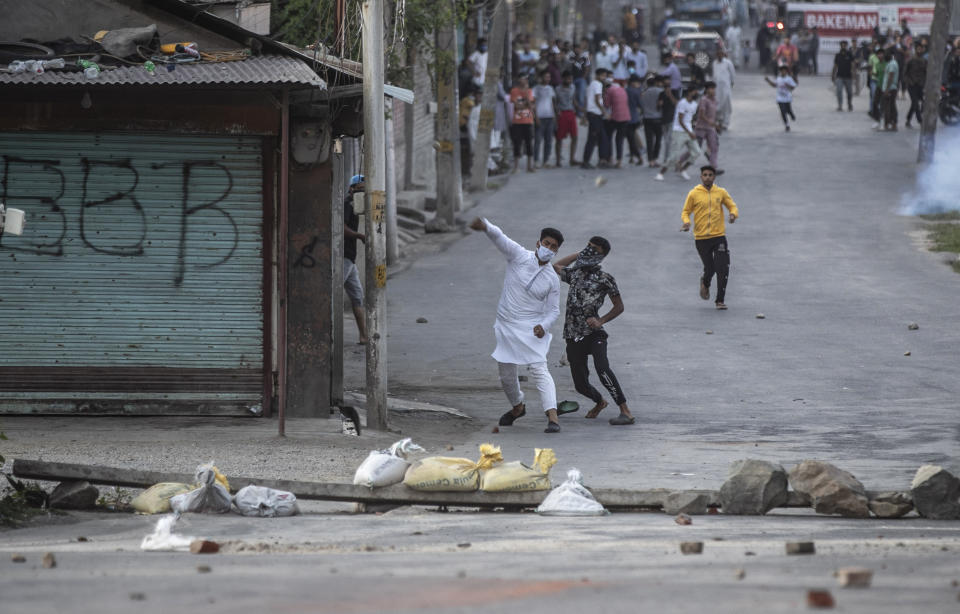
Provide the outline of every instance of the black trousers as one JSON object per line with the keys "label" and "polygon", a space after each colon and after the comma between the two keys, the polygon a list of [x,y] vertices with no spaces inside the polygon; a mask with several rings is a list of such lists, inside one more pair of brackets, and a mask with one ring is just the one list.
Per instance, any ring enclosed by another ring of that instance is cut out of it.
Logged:
{"label": "black trousers", "polygon": [[661,119],[644,119],[643,123],[645,136],[648,160],[652,161],[659,159],[663,132],[663,127]]}
{"label": "black trousers", "polygon": [[695,240],[696,248],[703,264],[702,282],[709,289],[714,273],[717,278],[717,289],[715,301],[723,304],[728,279],[730,262],[729,250],[725,236],[721,236],[708,239]]}
{"label": "black trousers", "polygon": [[610,155],[609,146],[609,141],[607,137],[602,114],[587,113],[588,127],[588,135],[582,159],[584,163],[589,163],[595,148],[599,148],[599,156],[600,160],[608,160]]}
{"label": "black trousers", "polygon": [[513,143],[514,159],[518,160],[524,152],[530,159],[531,164],[533,159],[533,152],[534,128],[533,124],[511,124],[510,129],[511,139]]}
{"label": "black trousers", "polygon": [[911,119],[911,117],[915,117],[918,124],[922,123],[921,113],[922,111],[923,99],[924,93],[922,85],[909,85],[907,87],[911,102],[910,108],[907,113],[906,120],[908,123]]}
{"label": "black trousers", "polygon": [[607,335],[605,331],[599,330],[578,341],[568,339],[566,348],[567,356],[576,391],[597,403],[602,400],[602,395],[589,382],[589,371],[587,361],[589,355],[593,356],[594,367],[601,382],[610,394],[617,406],[625,403],[626,399],[615,375],[610,369],[607,357]]}
{"label": "black trousers", "polygon": [[624,151],[624,143],[628,136],[628,122],[624,121],[604,120],[604,126],[608,141],[612,143],[607,146],[612,155],[613,147],[614,142],[616,146],[616,158],[618,162],[622,160]]}
{"label": "black trousers", "polygon": [[782,119],[785,125],[790,125],[787,118],[788,116],[796,122],[796,118],[793,112],[792,107],[792,103],[788,102],[784,103],[778,101],[778,105]]}

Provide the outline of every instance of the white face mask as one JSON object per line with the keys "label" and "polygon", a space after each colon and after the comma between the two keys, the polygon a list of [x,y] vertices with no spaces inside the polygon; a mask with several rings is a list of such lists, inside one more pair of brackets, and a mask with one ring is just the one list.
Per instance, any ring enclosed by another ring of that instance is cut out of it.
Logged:
{"label": "white face mask", "polygon": [[537,256],[540,261],[545,263],[550,261],[554,257],[555,253],[550,249],[540,244],[537,249]]}

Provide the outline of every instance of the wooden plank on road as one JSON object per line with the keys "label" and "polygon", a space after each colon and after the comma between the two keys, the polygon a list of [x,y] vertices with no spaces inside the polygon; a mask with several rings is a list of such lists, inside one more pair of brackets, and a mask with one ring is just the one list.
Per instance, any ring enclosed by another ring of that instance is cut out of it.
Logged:
{"label": "wooden plank on road", "polygon": [[[426,492],[413,490],[401,484],[373,489],[351,484],[280,480],[227,476],[234,491],[250,484],[291,492],[300,499],[382,504],[493,508],[499,507],[510,508],[537,507],[549,491],[489,493],[481,491],[465,492]],[[17,459],[13,460],[13,475],[19,478],[52,481],[84,480],[92,484],[127,487],[146,488],[160,482],[194,482],[194,475],[97,466]],[[661,509],[666,496],[675,491],[667,489],[632,490],[624,489],[596,488],[590,490],[597,500],[610,510],[640,510]],[[791,493],[790,499],[783,507],[809,507],[809,503],[796,493]],[[689,490],[684,492],[709,495],[711,507],[719,505],[719,492],[711,490]]]}

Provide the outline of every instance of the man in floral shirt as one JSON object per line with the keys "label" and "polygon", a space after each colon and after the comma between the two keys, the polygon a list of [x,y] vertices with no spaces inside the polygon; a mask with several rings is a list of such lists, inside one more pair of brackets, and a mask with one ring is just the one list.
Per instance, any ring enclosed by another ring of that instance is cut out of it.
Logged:
{"label": "man in floral shirt", "polygon": [[[600,380],[620,409],[620,415],[609,420],[610,425],[630,425],[636,422],[627,405],[626,399],[615,375],[609,367],[607,356],[607,334],[602,326],[625,311],[614,276],[601,270],[600,263],[610,251],[610,244],[604,237],[595,236],[590,239],[587,247],[580,252],[565,257],[555,262],[554,267],[562,281],[569,284],[563,335],[567,343],[567,355],[576,390],[594,401],[594,407],[586,414],[585,418],[595,418],[608,404],[599,392],[589,382],[588,356],[593,355],[594,366]],[[609,312],[600,317],[599,310],[608,296],[613,306]]]}

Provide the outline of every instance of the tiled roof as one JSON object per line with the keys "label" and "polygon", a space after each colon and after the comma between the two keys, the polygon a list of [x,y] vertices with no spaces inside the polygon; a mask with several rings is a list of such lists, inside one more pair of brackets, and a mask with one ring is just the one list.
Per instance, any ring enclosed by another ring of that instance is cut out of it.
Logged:
{"label": "tiled roof", "polygon": [[315,87],[325,89],[327,84],[301,59],[278,56],[259,56],[237,61],[180,63],[171,71],[164,65],[157,65],[154,75],[148,72],[140,65],[128,65],[116,67],[104,67],[96,79],[87,79],[82,71],[70,71],[51,69],[39,75],[31,73],[11,73],[0,69],[0,85],[77,85],[87,87],[115,85],[158,86],[207,85],[294,85]]}

